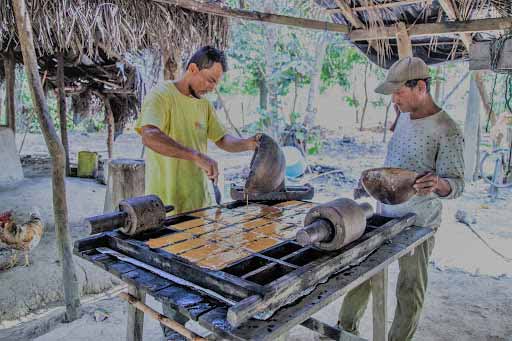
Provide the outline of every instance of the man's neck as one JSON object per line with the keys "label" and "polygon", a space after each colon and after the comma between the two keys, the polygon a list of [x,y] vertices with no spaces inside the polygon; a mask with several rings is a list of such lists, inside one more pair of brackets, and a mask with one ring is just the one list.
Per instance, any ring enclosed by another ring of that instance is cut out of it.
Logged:
{"label": "man's neck", "polygon": [[418,109],[410,112],[410,117],[412,120],[417,119],[419,119],[431,116],[437,113],[442,109],[436,105],[434,101],[430,98],[429,98],[424,101],[426,102],[418,106]]}
{"label": "man's neck", "polygon": [[186,96],[191,96],[190,89],[188,82],[183,78],[174,83],[174,84],[179,92]]}

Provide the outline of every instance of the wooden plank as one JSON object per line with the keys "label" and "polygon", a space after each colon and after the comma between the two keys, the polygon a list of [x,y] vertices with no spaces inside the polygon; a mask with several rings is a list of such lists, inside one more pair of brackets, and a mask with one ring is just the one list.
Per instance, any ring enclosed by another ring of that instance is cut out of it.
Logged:
{"label": "wooden plank", "polygon": [[197,12],[226,17],[236,18],[245,20],[265,22],[276,24],[305,28],[343,33],[347,33],[349,30],[346,25],[337,24],[329,22],[315,20],[261,12],[238,9],[228,7],[228,6],[192,0],[152,0],[155,2],[177,6]]}
{"label": "wooden plank", "polygon": [[409,252],[432,236],[435,232],[431,229],[415,226],[403,231],[393,239],[391,243],[386,243],[380,247],[359,265],[339,273],[324,284],[320,284],[308,295],[299,300],[294,304],[281,309],[270,318],[264,321],[252,319],[235,329],[227,321],[227,312],[224,308],[210,315],[206,314],[199,319],[200,324],[211,331],[229,340],[272,340],[288,331],[295,326],[301,323],[320,310],[362,283],[368,280],[383,270],[390,264]]}
{"label": "wooden plank", "polygon": [[398,54],[400,59],[407,57],[412,57],[413,55],[411,40],[407,32],[406,25],[402,22],[401,21],[398,25],[397,29],[398,29],[396,36],[398,46]]}
{"label": "wooden plank", "polygon": [[[408,32],[410,37],[421,36],[430,36],[443,35],[453,33],[461,33],[465,32],[470,33],[480,32],[499,31],[507,30],[512,28],[512,21],[508,18],[489,18],[487,19],[480,19],[464,21],[421,24],[410,25],[406,26]],[[361,29],[355,30],[347,34],[348,38],[353,41],[358,41],[382,39],[394,39],[398,28],[394,26],[387,26],[380,28],[376,28],[372,30]]]}
{"label": "wooden plank", "polygon": [[272,310],[278,308],[286,303],[290,296],[302,292],[334,273],[342,269],[358,259],[367,255],[378,247],[385,241],[393,237],[407,227],[412,225],[415,220],[415,214],[409,214],[400,219],[395,219],[370,233],[367,239],[363,241],[359,240],[339,250],[337,256],[326,259],[321,258],[278,279],[265,287],[266,290],[263,296],[251,296],[241,301],[237,304],[229,308],[228,315],[228,320],[232,326],[238,326],[242,323],[258,313],[265,310]]}
{"label": "wooden plank", "polygon": [[[128,315],[127,329],[126,338],[127,341],[143,341],[143,331],[144,313],[136,308],[131,304],[127,303]],[[145,304],[145,298],[146,296],[143,290],[141,290],[136,287],[132,285],[128,285],[128,293],[134,297],[141,302]]]}
{"label": "wooden plank", "polygon": [[387,318],[387,299],[388,271],[387,267],[380,272],[372,277],[371,282],[372,286],[373,326],[373,341],[387,341],[387,328],[386,324]]}
{"label": "wooden plank", "polygon": [[[403,1],[390,2],[378,4],[363,6],[353,7],[350,9],[354,12],[371,11],[386,9],[408,5],[413,5],[417,4],[420,5],[429,6],[432,4],[432,0],[401,0]],[[325,12],[329,14],[337,14],[342,12],[340,8],[334,8],[332,9],[327,9]]]}

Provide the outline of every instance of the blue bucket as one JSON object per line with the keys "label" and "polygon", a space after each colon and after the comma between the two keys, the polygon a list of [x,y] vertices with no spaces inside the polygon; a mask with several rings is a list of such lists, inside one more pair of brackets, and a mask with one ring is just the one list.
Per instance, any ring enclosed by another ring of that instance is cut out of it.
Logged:
{"label": "blue bucket", "polygon": [[306,163],[305,159],[300,150],[295,147],[291,146],[286,146],[281,148],[284,154],[286,162],[285,175],[290,178],[296,178],[304,174],[306,167]]}

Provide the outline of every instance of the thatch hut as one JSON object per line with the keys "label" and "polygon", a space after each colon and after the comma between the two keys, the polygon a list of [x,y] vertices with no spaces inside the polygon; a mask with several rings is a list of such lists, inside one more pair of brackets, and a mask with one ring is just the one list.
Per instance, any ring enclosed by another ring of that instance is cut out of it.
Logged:
{"label": "thatch hut", "polygon": [[[45,80],[46,88],[55,89],[59,88],[58,71],[59,57],[63,59],[64,79],[64,91],[67,96],[73,96],[73,109],[83,116],[90,112],[90,105],[102,101],[106,104],[107,122],[115,121],[115,136],[119,135],[128,119],[136,117],[141,99],[145,89],[136,66],[128,61],[127,54],[147,49],[151,49],[162,56],[166,78],[172,78],[178,68],[182,58],[200,45],[209,44],[222,48],[226,46],[228,32],[227,19],[213,15],[196,12],[155,1],[95,0],[77,0],[71,1],[61,0],[49,1],[33,0],[28,2],[34,34],[34,41],[39,63],[41,77]],[[0,13],[0,81],[7,81],[7,99],[13,92],[10,78],[14,71],[14,65],[23,64],[11,0],[2,0]],[[14,129],[14,113],[7,109],[8,123]]]}
{"label": "thatch hut", "polygon": [[400,28],[402,28],[406,38],[412,44],[412,54],[421,58],[429,64],[435,64],[450,60],[465,59],[469,58],[469,47],[476,42],[488,41],[499,36],[497,22],[480,22],[476,29],[470,30],[458,25],[463,32],[459,32],[455,27],[450,28],[449,23],[463,22],[468,23],[483,19],[503,19],[503,24],[512,17],[512,9],[510,0],[418,0],[396,1],[370,0],[313,0],[320,6],[324,8],[331,15],[333,22],[349,27],[348,38],[374,62],[386,68],[399,59],[399,44]]}

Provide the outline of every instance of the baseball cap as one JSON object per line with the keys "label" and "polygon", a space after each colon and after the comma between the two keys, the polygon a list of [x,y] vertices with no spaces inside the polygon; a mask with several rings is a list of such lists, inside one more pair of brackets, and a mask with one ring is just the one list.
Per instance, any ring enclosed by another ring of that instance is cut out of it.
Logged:
{"label": "baseball cap", "polygon": [[425,62],[421,59],[417,57],[406,57],[395,62],[390,68],[384,82],[379,85],[375,90],[376,93],[387,95],[390,95],[401,88],[407,81],[419,79],[425,79],[430,78],[429,69]]}

